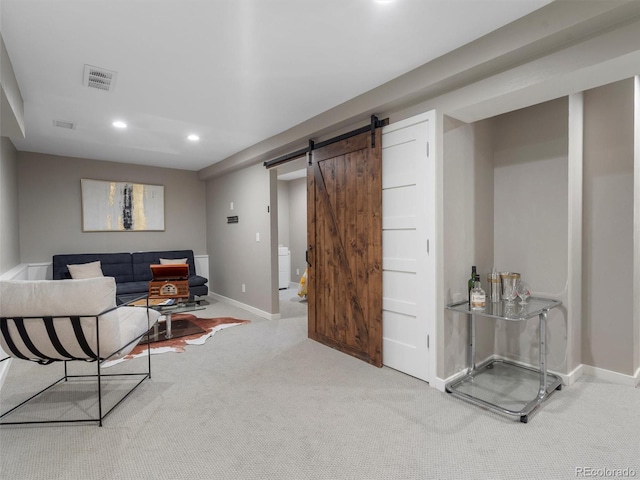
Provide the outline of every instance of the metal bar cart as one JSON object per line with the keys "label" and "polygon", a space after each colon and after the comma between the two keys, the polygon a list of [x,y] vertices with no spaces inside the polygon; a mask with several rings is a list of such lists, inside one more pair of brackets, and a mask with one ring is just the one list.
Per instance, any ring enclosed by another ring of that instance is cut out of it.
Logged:
{"label": "metal bar cart", "polygon": [[[546,341],[546,327],[549,310],[561,305],[561,301],[551,299],[532,297],[524,304],[518,301],[510,304],[504,301],[492,303],[488,301],[484,310],[472,310],[467,300],[447,305],[447,309],[459,313],[463,313],[469,315],[468,344],[468,369],[465,375],[447,384],[446,391],[455,396],[498,413],[518,417],[522,423],[527,423],[532,412],[556,390],[561,390],[562,382],[561,378],[547,371],[546,356],[547,352]],[[537,315],[539,319],[539,368],[533,368],[505,360],[492,358],[480,365],[476,365],[476,341],[475,337],[476,323],[476,316],[516,322],[524,321]]]}

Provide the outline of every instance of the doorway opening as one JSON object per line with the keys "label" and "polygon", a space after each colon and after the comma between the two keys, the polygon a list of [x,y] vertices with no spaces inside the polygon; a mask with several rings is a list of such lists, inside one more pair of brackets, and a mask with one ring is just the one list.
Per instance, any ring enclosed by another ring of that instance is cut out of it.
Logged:
{"label": "doorway opening", "polygon": [[281,318],[287,318],[307,316],[307,307],[306,296],[299,296],[300,282],[306,269],[307,227],[307,201],[306,158],[302,157],[277,167],[277,190],[278,260],[277,265],[278,271],[279,309]]}

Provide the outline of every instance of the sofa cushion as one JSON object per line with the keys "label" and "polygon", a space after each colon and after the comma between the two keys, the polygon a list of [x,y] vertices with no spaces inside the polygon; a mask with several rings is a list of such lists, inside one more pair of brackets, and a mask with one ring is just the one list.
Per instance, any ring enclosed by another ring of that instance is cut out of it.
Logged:
{"label": "sofa cushion", "polygon": [[159,260],[161,265],[167,265],[182,264],[186,264],[187,262],[187,258],[174,259],[170,259],[160,258]]}
{"label": "sofa cushion", "polygon": [[82,279],[102,277],[104,276],[101,267],[101,261],[96,261],[84,264],[71,264],[67,265],[71,278],[76,279]]}
{"label": "sofa cushion", "polygon": [[131,253],[103,253],[101,254],[62,254],[53,256],[53,280],[70,279],[71,277],[67,267],[68,264],[83,264],[96,261],[100,261],[103,275],[109,277],[114,277],[117,283],[129,282],[133,281],[133,273]]}
{"label": "sofa cushion", "polygon": [[186,258],[186,262],[189,266],[189,276],[196,275],[194,259],[194,255],[192,250],[174,250],[172,251],[138,252],[132,253],[133,277],[133,281],[150,281],[152,277],[149,265],[154,264],[160,264],[160,258],[167,259],[180,259],[182,260]]}
{"label": "sofa cushion", "polygon": [[117,291],[116,293],[118,296],[132,294],[144,294],[148,293],[149,283],[148,281],[142,281],[138,282],[133,282],[119,283],[116,285]]}

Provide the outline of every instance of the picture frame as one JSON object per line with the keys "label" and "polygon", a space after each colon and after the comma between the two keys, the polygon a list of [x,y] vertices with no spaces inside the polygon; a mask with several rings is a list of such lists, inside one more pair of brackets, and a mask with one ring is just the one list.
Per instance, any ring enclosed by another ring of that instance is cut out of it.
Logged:
{"label": "picture frame", "polygon": [[146,231],[165,231],[164,200],[164,186],[128,182],[81,179],[82,203],[82,232],[123,232]]}

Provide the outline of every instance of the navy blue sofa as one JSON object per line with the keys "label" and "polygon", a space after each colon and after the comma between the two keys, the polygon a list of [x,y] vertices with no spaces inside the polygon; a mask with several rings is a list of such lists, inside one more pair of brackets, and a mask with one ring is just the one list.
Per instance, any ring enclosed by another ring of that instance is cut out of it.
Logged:
{"label": "navy blue sofa", "polygon": [[91,263],[89,262],[100,261],[104,276],[114,277],[116,281],[116,295],[121,299],[129,299],[148,293],[148,284],[152,277],[150,264],[160,264],[160,258],[167,259],[179,259],[186,258],[189,266],[189,279],[190,296],[204,296],[208,294],[207,278],[196,274],[193,250],[173,250],[166,251],[122,253],[78,254],[62,254],[53,256],[53,279],[58,280],[71,278],[67,265]]}

